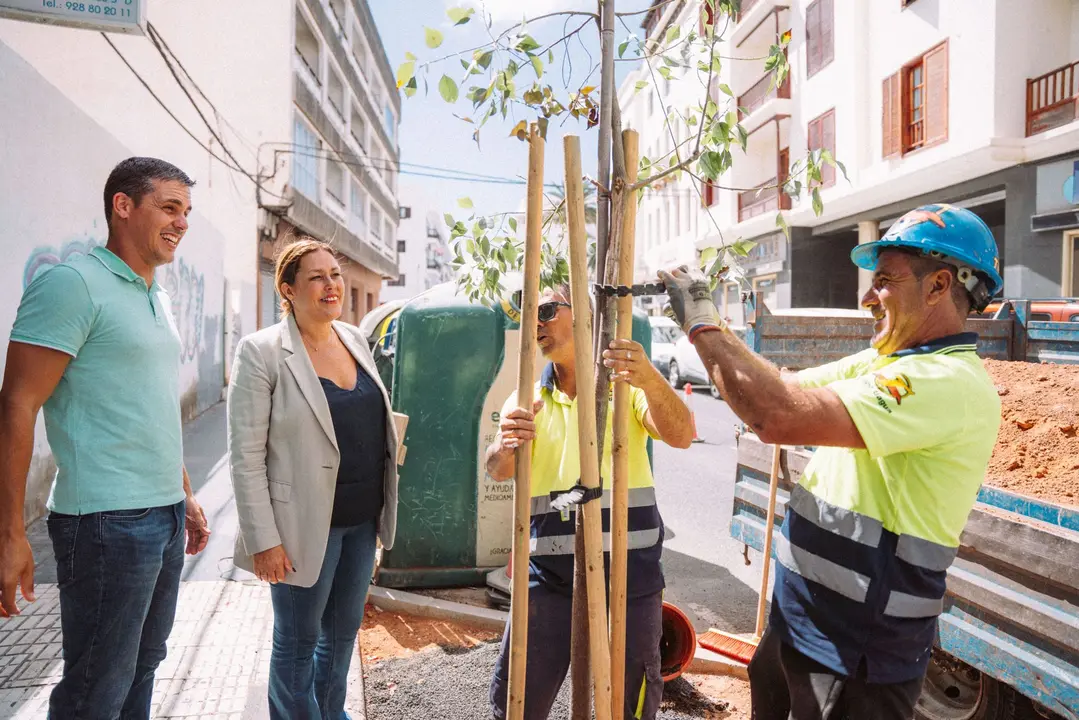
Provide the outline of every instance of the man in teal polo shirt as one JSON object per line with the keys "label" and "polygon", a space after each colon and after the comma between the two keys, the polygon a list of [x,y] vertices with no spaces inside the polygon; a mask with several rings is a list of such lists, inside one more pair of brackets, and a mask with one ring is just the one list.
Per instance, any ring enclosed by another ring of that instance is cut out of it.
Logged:
{"label": "man in teal polo shirt", "polygon": [[764,442],[818,447],[788,501],[781,537],[776,539],[777,570],[769,626],[749,666],[754,720],[852,718],[911,719],[931,657],[939,615],[945,610],[946,573],[958,551],[959,539],[990,460],[1000,422],[1000,400],[976,352],[977,334],[963,332],[969,310],[982,310],[1001,285],[996,244],[988,227],[971,211],[937,203],[902,216],[880,241],[858,246],[851,255],[856,265],[873,272],[873,283],[861,301],[875,319],[870,349],[822,367],[787,375],[754,354],[724,326],[711,299],[708,281],[699,271],[662,272],[673,310],[732,409]]}
{"label": "man in teal polo shirt", "polygon": [[116,165],[105,184],[104,205],[109,234],[106,246],[44,272],[26,288],[12,330],[0,400],[0,618],[18,614],[15,593],[18,584],[26,601],[33,601],[33,558],[21,518],[37,413],[44,408],[47,435],[57,466],[47,522],[56,557],[60,596],[64,673],[50,697],[50,719],[149,719],[154,673],[164,656],[174,617],[184,550],[193,555],[204,548],[210,533],[183,466],[179,396],[180,342],[167,295],[154,280],[154,268],[171,262],[187,227],[192,180],[175,166],[157,159],[135,157]]}

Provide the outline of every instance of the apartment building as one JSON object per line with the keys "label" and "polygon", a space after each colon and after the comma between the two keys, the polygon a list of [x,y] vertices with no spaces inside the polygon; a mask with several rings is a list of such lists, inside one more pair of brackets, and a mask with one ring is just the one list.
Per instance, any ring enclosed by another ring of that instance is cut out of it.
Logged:
{"label": "apartment building", "polygon": [[283,198],[278,207],[268,203],[260,237],[259,310],[261,326],[277,321],[278,311],[272,276],[273,256],[283,240],[301,231],[331,243],[345,258],[345,320],[355,323],[378,304],[384,278],[397,276],[397,228],[399,217],[397,190],[399,163],[398,129],[401,108],[395,80],[366,0],[296,0],[289,4],[289,26],[292,31],[289,118],[291,141],[266,148],[273,158],[264,158],[277,172]]}
{"label": "apartment building", "polygon": [[[1079,2],[1068,0],[743,0],[738,17],[714,19],[726,31],[719,46],[725,61],[711,95],[723,105],[727,98],[715,90],[719,82],[730,87],[749,138],[746,152],[736,151],[733,169],[712,186],[685,177],[645,196],[638,217],[638,275],[651,274],[661,265],[693,261],[695,250],[742,238],[758,242],[745,264],[745,283],[726,285],[719,299],[731,318],[740,318],[739,292],[753,288],[772,307],[854,307],[869,278],[849,263],[848,254],[857,243],[877,240],[902,213],[926,202],[945,202],[970,208],[992,227],[1001,251],[1005,295],[1016,297],[1077,295],[1079,131],[1075,106],[1079,90]],[[619,94],[627,124],[642,130],[642,146],[663,153],[676,141],[663,126],[664,108],[694,107],[702,101],[702,87],[695,77],[656,82],[644,63],[623,82]],[[777,187],[808,151],[826,148],[846,166],[847,176],[828,167],[822,181],[823,214],[815,216],[808,196],[791,197]],[[698,29],[707,10],[698,0],[655,4],[643,23],[649,39],[662,39],[671,25]],[[773,88],[760,59],[787,30],[790,77]],[[782,212],[790,230],[789,238],[776,227],[776,212]],[[649,80],[649,88],[635,92],[639,80]]]}
{"label": "apartment building", "polygon": [[419,187],[413,184],[403,185],[400,192],[401,202],[401,217],[396,242],[398,272],[397,277],[385,280],[381,298],[383,302],[409,299],[439,284],[452,280],[454,276],[451,264],[452,254],[449,246],[448,233],[442,212]]}

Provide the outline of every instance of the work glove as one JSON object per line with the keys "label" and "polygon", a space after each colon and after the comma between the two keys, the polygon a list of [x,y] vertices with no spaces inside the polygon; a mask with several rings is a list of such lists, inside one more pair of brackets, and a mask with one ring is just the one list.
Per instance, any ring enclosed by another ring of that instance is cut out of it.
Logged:
{"label": "work glove", "polygon": [[684,265],[676,268],[671,272],[659,271],[659,277],[665,285],[669,301],[665,309],[665,314],[675,320],[687,334],[694,327],[700,325],[710,325],[723,328],[725,325],[713,301],[709,281],[702,271]]}

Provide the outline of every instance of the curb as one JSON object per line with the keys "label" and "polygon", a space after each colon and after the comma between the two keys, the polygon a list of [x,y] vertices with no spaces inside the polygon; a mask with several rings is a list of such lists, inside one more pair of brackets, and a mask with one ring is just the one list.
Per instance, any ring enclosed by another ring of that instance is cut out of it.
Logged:
{"label": "curb", "polygon": [[698,645],[693,659],[685,669],[685,673],[716,675],[723,675],[748,680],[748,669],[746,665],[730,659]]}
{"label": "curb", "polygon": [[502,631],[510,618],[507,612],[469,605],[462,603],[429,597],[401,590],[384,588],[372,585],[369,590],[368,601],[380,610],[401,612],[430,618],[462,622],[497,631]]}

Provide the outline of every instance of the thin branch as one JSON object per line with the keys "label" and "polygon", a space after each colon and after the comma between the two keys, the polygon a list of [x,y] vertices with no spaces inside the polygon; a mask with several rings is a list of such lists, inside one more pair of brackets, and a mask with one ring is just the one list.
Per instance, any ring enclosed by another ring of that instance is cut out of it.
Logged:
{"label": "thin branch", "polygon": [[662,0],[662,1],[654,4],[647,8],[646,9],[632,12],[628,12],[616,13],[616,17],[621,18],[634,16],[648,13],[677,0]]}
{"label": "thin branch", "polygon": [[[592,22],[591,18],[587,19],[573,31],[566,34],[561,38],[548,46],[539,53],[541,54],[545,54],[553,50],[553,48],[566,41],[568,46],[568,40],[581,32],[585,26]],[[569,22],[567,18],[567,24]]]}
{"label": "thin branch", "polygon": [[657,175],[649,177],[626,188],[630,191],[635,191],[648,186],[654,183],[662,178],[682,170],[687,170],[690,165],[698,159],[700,154],[699,150],[685,160],[671,167]]}
{"label": "thin branch", "polygon": [[605,187],[597,180],[593,178],[586,174],[583,179],[596,187],[597,191],[601,195],[609,195],[609,190]]}
{"label": "thin branch", "polygon": [[585,16],[598,20],[598,14],[585,11],[558,11],[531,18],[511,26],[498,35],[492,43],[486,43],[476,47],[456,52],[428,61],[417,66],[417,71],[446,60],[489,47],[493,45],[497,47],[498,42],[515,30],[527,24],[559,16]]}

